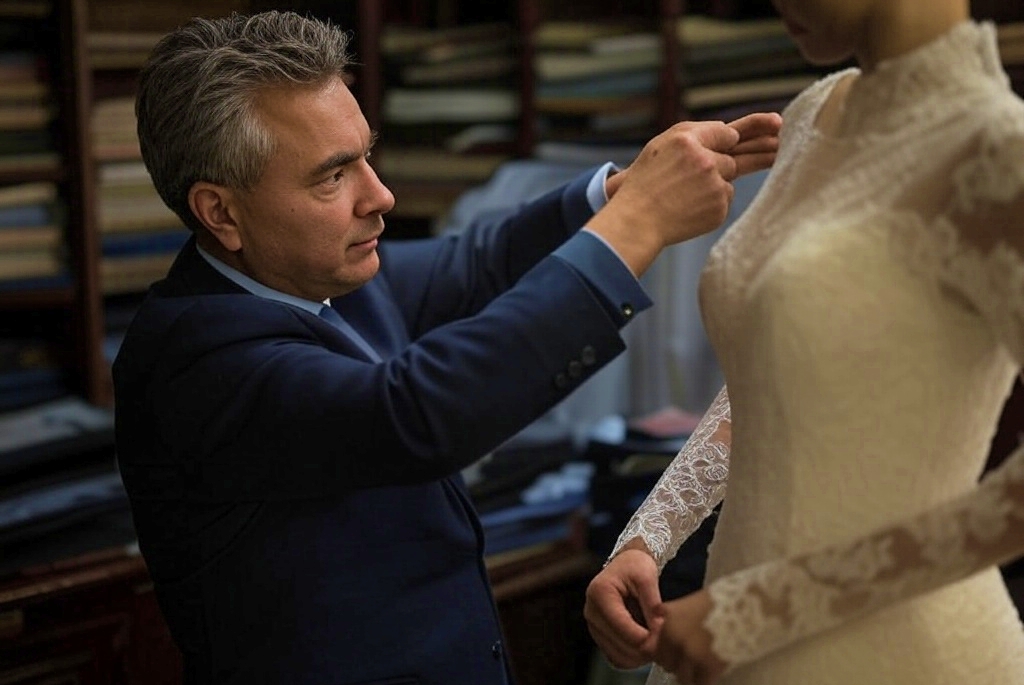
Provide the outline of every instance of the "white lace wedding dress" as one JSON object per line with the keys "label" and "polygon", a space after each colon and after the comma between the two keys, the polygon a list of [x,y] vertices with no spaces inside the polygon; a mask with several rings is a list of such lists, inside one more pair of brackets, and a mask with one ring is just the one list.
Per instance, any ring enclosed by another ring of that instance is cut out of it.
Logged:
{"label": "white lace wedding dress", "polygon": [[[799,96],[787,110],[778,159],[754,203],[712,249],[699,291],[706,325],[728,385],[699,428],[620,536],[620,544],[641,535],[662,567],[726,492],[706,575],[714,608],[706,623],[716,652],[732,664],[721,685],[1019,685],[1024,683],[1024,631],[995,565],[1024,553],[1024,451],[1018,449],[998,471],[978,483],[1003,403],[1024,358],[1024,104],[1012,94],[999,63],[993,26],[967,22],[922,48],[881,65],[869,75],[850,69],[823,79]],[[837,85],[849,87],[834,130],[820,129],[817,112]],[[716,443],[711,437],[721,421],[731,421],[731,445]],[[656,667],[650,683],[674,682]]]}

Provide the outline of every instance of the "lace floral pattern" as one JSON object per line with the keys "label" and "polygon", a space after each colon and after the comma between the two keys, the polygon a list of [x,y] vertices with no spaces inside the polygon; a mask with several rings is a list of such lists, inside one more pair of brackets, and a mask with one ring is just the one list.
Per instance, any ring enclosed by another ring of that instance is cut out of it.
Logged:
{"label": "lace floral pattern", "polygon": [[987,204],[1008,204],[1024,185],[1024,166],[1019,163],[1024,157],[1024,138],[1020,135],[1024,127],[1024,121],[1019,120],[1019,112],[1011,111],[1000,112],[994,115],[990,124],[982,135],[977,155],[956,171],[955,180],[957,190],[956,203],[959,209],[968,214]]}
{"label": "lace floral pattern", "polygon": [[615,556],[627,542],[637,537],[641,537],[653,555],[660,570],[674,557],[680,546],[701,524],[724,497],[728,472],[729,443],[717,438],[720,428],[731,419],[727,390],[723,388],[712,403],[693,433],[621,533],[611,555]]}
{"label": "lace floral pattern", "polygon": [[1019,555],[1024,547],[1024,450],[1018,450],[997,473],[986,479],[977,490],[906,523],[853,542],[793,560],[763,564],[725,577],[708,586],[715,607],[705,624],[714,637],[713,650],[733,666],[750,662],[807,636],[816,634],[892,603],[908,599]]}

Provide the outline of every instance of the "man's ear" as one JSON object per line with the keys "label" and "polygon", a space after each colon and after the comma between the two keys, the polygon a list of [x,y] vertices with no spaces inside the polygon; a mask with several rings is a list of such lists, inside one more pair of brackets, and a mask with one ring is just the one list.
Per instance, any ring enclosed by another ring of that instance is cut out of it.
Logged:
{"label": "man's ear", "polygon": [[235,252],[242,248],[242,241],[233,204],[234,197],[231,190],[223,186],[203,181],[195,183],[190,189],[188,198],[191,210],[227,251]]}

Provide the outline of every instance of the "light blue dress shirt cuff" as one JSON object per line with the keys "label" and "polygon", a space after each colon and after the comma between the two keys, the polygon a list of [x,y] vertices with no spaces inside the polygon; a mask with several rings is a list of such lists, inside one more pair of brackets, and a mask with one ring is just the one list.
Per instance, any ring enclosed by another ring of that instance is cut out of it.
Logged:
{"label": "light blue dress shirt cuff", "polygon": [[587,282],[590,287],[604,302],[610,314],[620,327],[629,322],[637,313],[650,307],[652,302],[638,280],[614,250],[601,238],[589,230],[584,229],[578,232],[554,251],[554,256],[565,261]]}
{"label": "light blue dress shirt cuff", "polygon": [[599,211],[608,202],[605,186],[606,181],[611,171],[617,171],[621,170],[613,162],[607,162],[597,170],[591,179],[587,187],[586,192],[588,202],[593,212]]}

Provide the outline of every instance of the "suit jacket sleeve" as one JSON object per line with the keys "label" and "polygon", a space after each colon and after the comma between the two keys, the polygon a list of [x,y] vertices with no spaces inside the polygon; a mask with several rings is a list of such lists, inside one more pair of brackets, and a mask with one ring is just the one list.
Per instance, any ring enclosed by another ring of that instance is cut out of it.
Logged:
{"label": "suit jacket sleeve", "polygon": [[[285,305],[241,294],[150,299],[129,332],[115,367],[119,452],[125,477],[136,497],[222,502],[319,497],[350,489],[423,482],[450,475],[482,456],[554,405],[625,348],[618,331],[629,317],[618,315],[602,292],[622,279],[622,265],[598,261],[582,268],[549,253],[589,219],[584,183],[576,182],[544,197],[498,225],[477,227],[456,239],[390,247],[382,257],[382,274],[368,286],[388,289],[412,342],[382,363],[372,363],[334,343],[331,331],[317,318]],[[636,311],[650,304],[637,286]]]}

